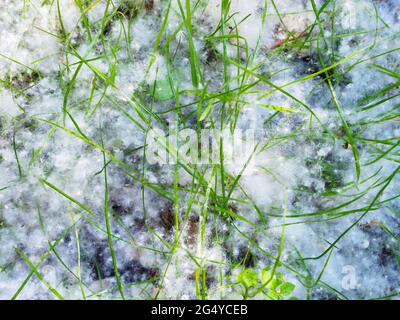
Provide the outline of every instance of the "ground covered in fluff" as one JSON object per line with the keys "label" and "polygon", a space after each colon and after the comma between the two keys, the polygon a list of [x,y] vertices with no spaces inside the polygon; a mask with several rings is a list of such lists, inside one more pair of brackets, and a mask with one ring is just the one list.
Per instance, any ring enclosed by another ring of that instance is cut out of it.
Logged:
{"label": "ground covered in fluff", "polygon": [[[391,0],[103,0],[1,0],[0,25],[0,299],[11,299],[348,299],[397,298],[400,294],[400,200],[400,128],[399,124],[400,88],[400,0]],[[149,133],[155,128],[176,138],[186,128],[199,135],[205,130],[239,132],[254,128],[256,143],[252,152],[241,152],[221,138],[209,145],[218,155],[213,163],[189,163],[176,150],[165,149],[177,159],[166,164],[160,151],[152,162],[147,161]]]}

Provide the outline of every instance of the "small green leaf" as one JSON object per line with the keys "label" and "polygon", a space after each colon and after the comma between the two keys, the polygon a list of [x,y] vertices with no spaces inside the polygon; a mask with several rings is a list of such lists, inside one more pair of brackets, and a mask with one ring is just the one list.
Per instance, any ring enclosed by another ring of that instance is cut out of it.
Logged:
{"label": "small green leaf", "polygon": [[280,106],[271,105],[263,104],[259,104],[259,106],[269,109],[271,109],[276,111],[290,113],[294,112],[294,110],[292,109]]}
{"label": "small green leaf", "polygon": [[279,290],[281,295],[287,296],[293,293],[294,289],[295,289],[295,285],[289,282],[285,282],[280,286]]}
{"label": "small green leaf", "polygon": [[160,80],[157,80],[156,85],[154,96],[156,100],[161,101],[166,101],[172,99],[174,96],[168,77],[165,78]]}
{"label": "small green leaf", "polygon": [[213,105],[211,102],[209,102],[204,110],[201,115],[199,121],[202,121],[207,117],[211,110]]}
{"label": "small green leaf", "polygon": [[250,288],[248,287],[256,286],[258,283],[258,275],[256,271],[252,269],[244,269],[238,276],[238,281],[242,283],[245,287]]}
{"label": "small green leaf", "polygon": [[263,285],[269,281],[271,280],[272,273],[268,270],[267,269],[263,269],[261,272],[261,281]]}
{"label": "small green leaf", "polygon": [[275,300],[280,300],[281,296],[280,298],[279,294],[273,291],[269,291],[271,292],[268,292],[268,295],[270,299]]}

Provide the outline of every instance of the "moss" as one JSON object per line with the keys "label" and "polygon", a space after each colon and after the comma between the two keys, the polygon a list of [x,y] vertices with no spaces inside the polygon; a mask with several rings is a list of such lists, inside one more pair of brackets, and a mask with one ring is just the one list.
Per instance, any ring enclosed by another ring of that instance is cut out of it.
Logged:
{"label": "moss", "polygon": [[134,0],[132,1],[122,2],[118,8],[117,11],[117,13],[122,15],[131,19],[137,16],[139,12],[139,11],[143,6],[143,2],[138,0]]}
{"label": "moss", "polygon": [[20,115],[19,115],[14,118],[14,121],[18,128],[27,129],[31,132],[35,132],[39,125],[39,122],[36,120],[28,116],[26,116],[28,115],[24,113]]}
{"label": "moss", "polygon": [[0,229],[5,227],[6,226],[6,222],[4,218],[0,212]]}
{"label": "moss", "polygon": [[5,117],[2,117],[0,114],[0,137],[2,137],[4,133],[6,126],[7,128],[6,121]]}
{"label": "moss", "polygon": [[24,71],[19,75],[12,78],[12,83],[13,87],[21,91],[27,90],[30,87],[40,80],[41,77],[39,73],[35,71],[30,71],[28,72]]}
{"label": "moss", "polygon": [[332,153],[329,153],[320,164],[322,168],[321,175],[322,178],[325,182],[325,190],[328,192],[333,191],[339,187],[343,186],[344,182],[342,177],[342,173],[349,168],[349,164],[337,161],[334,157]]}

